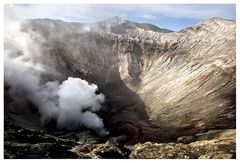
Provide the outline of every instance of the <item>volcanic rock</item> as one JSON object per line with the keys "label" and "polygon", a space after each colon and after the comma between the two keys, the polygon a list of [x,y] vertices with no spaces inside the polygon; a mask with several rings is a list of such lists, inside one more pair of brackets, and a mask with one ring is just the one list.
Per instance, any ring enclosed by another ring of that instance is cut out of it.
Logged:
{"label": "volcanic rock", "polygon": [[[148,159],[157,159],[155,158],[164,159],[190,159],[188,158],[195,159],[228,159],[235,158],[236,156],[236,130],[231,129],[233,130],[222,130],[214,131],[216,135],[209,140],[196,140],[193,142],[189,144],[175,143],[157,143],[147,142],[143,144],[137,144],[132,147],[133,149],[129,157],[129,158]],[[210,137],[213,135],[208,132],[203,134]],[[221,133],[221,136],[217,135]]]}

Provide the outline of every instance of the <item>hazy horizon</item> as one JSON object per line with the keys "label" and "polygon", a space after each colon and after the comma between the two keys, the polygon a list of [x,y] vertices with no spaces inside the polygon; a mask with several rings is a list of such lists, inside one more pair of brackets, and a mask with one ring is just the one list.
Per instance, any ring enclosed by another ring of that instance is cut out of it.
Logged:
{"label": "hazy horizon", "polygon": [[71,5],[45,5],[43,4],[39,5],[25,4],[23,5],[17,4],[13,5],[5,5],[5,16],[9,16],[14,17],[25,19],[30,19],[43,18],[56,19],[68,22],[91,23],[108,19],[114,16],[118,16],[124,19],[140,23],[147,23],[155,25],[161,28],[166,28],[172,30],[177,31],[190,26],[197,24],[202,21],[214,17],[220,17],[224,19],[236,20],[236,4],[181,4],[183,5],[175,4],[123,4],[115,5],[107,4],[89,5],[85,4]]}

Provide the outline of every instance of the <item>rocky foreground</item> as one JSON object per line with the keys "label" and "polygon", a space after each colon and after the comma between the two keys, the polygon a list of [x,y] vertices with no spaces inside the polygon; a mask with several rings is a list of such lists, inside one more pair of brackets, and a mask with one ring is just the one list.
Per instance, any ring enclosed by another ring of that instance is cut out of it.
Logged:
{"label": "rocky foreground", "polygon": [[50,132],[37,129],[33,129],[16,126],[12,124],[5,125],[4,140],[4,157],[7,158],[82,158],[86,159],[113,158],[146,159],[198,159],[231,159],[236,157],[236,129],[210,130],[208,132],[190,136],[185,136],[178,138],[177,142],[163,143],[146,142],[133,145],[126,144],[127,136],[123,135],[117,137],[113,137],[102,139],[96,137],[90,132],[83,131],[81,132],[70,132],[66,133],[58,132]]}

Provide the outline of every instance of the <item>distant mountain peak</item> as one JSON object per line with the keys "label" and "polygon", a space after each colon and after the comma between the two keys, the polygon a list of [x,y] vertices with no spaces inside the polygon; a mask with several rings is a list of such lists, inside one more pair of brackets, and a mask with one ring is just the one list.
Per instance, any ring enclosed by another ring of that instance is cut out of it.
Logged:
{"label": "distant mountain peak", "polygon": [[102,21],[97,22],[97,23],[102,24],[116,25],[121,24],[127,21],[122,18],[118,16],[114,16],[112,17]]}
{"label": "distant mountain peak", "polygon": [[[138,28],[146,30],[148,30],[156,32],[167,33],[172,32],[174,32],[168,29],[163,28],[159,28],[158,26],[152,24],[146,23],[139,23],[132,21],[123,19],[123,18],[118,16],[114,16],[110,18],[99,22],[97,22],[98,26],[105,30],[109,31],[113,31],[109,29],[113,28],[116,33],[122,33],[123,30],[130,29]],[[119,30],[121,31],[118,31]]]}
{"label": "distant mountain peak", "polygon": [[124,19],[122,17],[118,16],[114,16],[106,20],[111,20],[122,21]]}
{"label": "distant mountain peak", "polygon": [[235,24],[235,21],[234,20],[219,18],[221,17],[214,17],[204,20],[197,24],[190,27],[185,28],[179,31],[182,32],[187,32],[189,31],[200,32],[204,30],[206,30],[210,31],[214,29],[218,29],[221,26],[226,26]]}
{"label": "distant mountain peak", "polygon": [[221,17],[213,17],[208,19],[207,19],[201,22],[200,24],[204,24],[217,23],[217,24],[222,23],[230,23],[235,22],[233,20],[220,18]]}
{"label": "distant mountain peak", "polygon": [[152,24],[146,23],[142,23],[130,22],[136,25],[137,27],[142,29],[149,30],[156,32],[167,33],[174,32],[174,31],[167,29],[158,27],[158,26]]}

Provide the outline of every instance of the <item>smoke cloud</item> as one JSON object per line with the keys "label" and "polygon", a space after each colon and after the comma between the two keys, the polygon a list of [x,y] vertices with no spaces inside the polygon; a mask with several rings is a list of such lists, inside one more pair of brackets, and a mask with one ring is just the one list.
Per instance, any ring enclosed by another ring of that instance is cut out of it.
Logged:
{"label": "smoke cloud", "polygon": [[21,31],[21,26],[22,22],[19,20],[14,20],[7,18],[5,20],[5,37],[4,78],[5,85],[9,86],[9,94],[12,99],[15,110],[24,112],[24,110],[17,110],[17,108],[27,108],[28,102],[33,103],[38,110],[42,124],[46,124],[52,120],[56,120],[56,127],[60,129],[64,128],[69,129],[75,129],[81,127],[85,127],[93,130],[101,136],[107,135],[108,133],[105,128],[102,119],[95,113],[101,109],[101,106],[104,102],[104,94],[95,94],[98,88],[95,84],[90,84],[86,81],[79,78],[68,77],[68,79],[60,83],[59,81],[43,81],[42,75],[46,69],[42,64],[36,62],[33,58],[41,57],[39,51],[40,51],[41,37],[34,33],[29,34]]}

